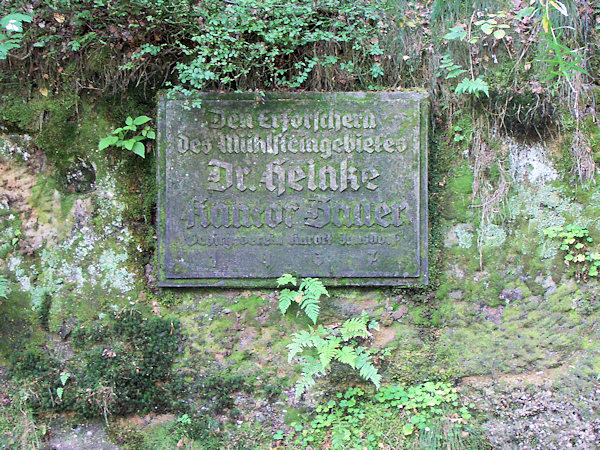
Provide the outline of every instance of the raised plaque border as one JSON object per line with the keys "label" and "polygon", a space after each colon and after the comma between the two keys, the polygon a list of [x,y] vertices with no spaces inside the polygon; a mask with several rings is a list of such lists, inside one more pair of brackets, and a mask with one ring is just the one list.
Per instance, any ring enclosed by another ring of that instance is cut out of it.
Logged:
{"label": "raised plaque border", "polygon": [[[428,260],[428,200],[427,196],[428,174],[427,168],[428,154],[429,106],[429,95],[423,92],[342,92],[330,93],[308,92],[290,92],[288,93],[265,93],[263,98],[268,101],[285,100],[336,100],[336,96],[346,101],[352,98],[364,100],[370,97],[374,100],[412,100],[418,104],[420,116],[420,188],[419,229],[420,243],[419,248],[420,266],[419,277],[347,277],[343,278],[327,277],[318,277],[326,286],[410,286],[427,285],[429,281]],[[276,278],[255,278],[251,277],[237,278],[167,278],[164,266],[165,250],[162,244],[166,239],[165,195],[166,185],[166,152],[169,144],[166,137],[167,126],[166,119],[167,103],[174,100],[178,101],[207,100],[224,100],[257,101],[256,93],[219,93],[199,92],[192,97],[160,95],[158,102],[157,123],[157,184],[158,192],[157,215],[157,228],[158,242],[156,251],[159,287],[213,287],[236,288],[277,288]]]}

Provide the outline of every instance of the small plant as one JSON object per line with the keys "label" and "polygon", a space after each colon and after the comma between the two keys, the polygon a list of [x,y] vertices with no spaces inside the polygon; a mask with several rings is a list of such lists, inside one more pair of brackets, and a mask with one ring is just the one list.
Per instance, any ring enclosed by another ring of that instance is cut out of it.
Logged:
{"label": "small plant", "polygon": [[588,277],[597,277],[600,264],[600,252],[591,252],[590,247],[594,240],[589,236],[589,231],[586,227],[570,224],[565,226],[553,226],[544,230],[544,234],[550,238],[556,238],[561,239],[561,245],[560,249],[566,252],[564,256],[564,262],[569,268],[572,264],[575,268],[577,280],[583,278],[584,282]]}
{"label": "small plant", "polygon": [[127,117],[125,122],[125,126],[116,129],[112,131],[111,135],[101,139],[98,146],[100,151],[112,146],[129,150],[145,159],[146,147],[142,141],[146,139],[156,139],[155,131],[148,125],[142,128],[138,128],[152,120],[146,116],[139,116],[135,118]]}
{"label": "small plant", "polygon": [[[391,448],[488,448],[473,445],[469,426],[472,416],[469,409],[474,405],[461,403],[456,389],[446,382],[427,382],[409,386],[396,384],[383,387],[373,397],[359,388],[353,387],[338,393],[332,398],[317,406],[309,419],[303,423],[293,422],[287,436],[280,430],[272,439],[304,447],[321,448],[323,442],[329,441],[332,448],[364,448],[368,449]],[[439,444],[434,446],[415,445],[424,437],[435,433],[435,441]],[[454,445],[456,435],[466,437],[462,445]]]}
{"label": "small plant", "polygon": [[[367,349],[357,344],[356,339],[363,339],[371,337],[370,329],[377,328],[377,323],[370,320],[365,312],[360,316],[346,320],[342,326],[336,329],[326,328],[320,325],[316,328],[311,328],[292,335],[292,341],[287,347],[289,351],[288,358],[289,363],[298,355],[302,361],[302,375],[296,384],[296,397],[299,398],[307,389],[315,384],[315,376],[326,375],[334,360],[358,370],[362,378],[373,383],[379,389],[381,376],[372,362],[372,357]],[[319,312],[319,300],[322,294],[328,295],[326,289],[318,279],[312,278],[306,278],[300,284],[298,290],[285,289],[280,293],[279,308],[284,314],[291,305],[293,301],[297,302],[301,310],[316,324]],[[286,274],[278,279],[278,286],[289,284],[296,286],[298,282],[294,276]]]}
{"label": "small plant", "polygon": [[7,298],[10,293],[10,287],[7,279],[1,276],[0,277],[0,298],[2,298],[7,299]]}
{"label": "small plant", "polygon": [[484,93],[489,98],[489,86],[488,84],[481,75],[474,79],[468,78],[463,78],[455,88],[455,93],[460,95],[465,93],[475,95],[476,98],[479,98],[481,93]]}
{"label": "small plant", "polygon": [[[379,403],[385,403],[395,408],[403,409],[408,413],[407,420],[402,427],[402,433],[407,436],[428,427],[432,420],[445,414],[443,405],[459,407],[457,390],[446,383],[440,382],[426,382],[419,385],[406,387],[399,385],[387,386],[374,396]],[[463,406],[458,411],[457,423],[465,423],[472,417],[467,408]]]}
{"label": "small plant", "polygon": [[442,58],[440,62],[440,67],[441,73],[438,74],[438,76],[444,74],[446,80],[456,78],[461,75],[468,72],[459,65],[454,62],[450,55],[446,54]]}
{"label": "small plant", "polygon": [[61,372],[60,375],[61,387],[56,388],[57,396],[58,396],[60,400],[62,400],[64,391],[64,387],[71,376],[72,375],[68,372]]}
{"label": "small plant", "polygon": [[21,232],[18,228],[17,231],[16,229],[12,238],[11,241],[12,246],[15,246],[19,241],[19,237],[21,234]]}
{"label": "small plant", "polygon": [[[315,325],[319,314],[319,300],[322,295],[330,296],[320,280],[313,278],[305,278],[301,283],[297,290],[292,290],[288,288],[282,290],[280,294],[278,305],[284,315],[291,305],[295,301]],[[279,287],[290,284],[295,287],[297,283],[296,278],[289,274],[285,274],[277,280]]]}
{"label": "small plant", "polygon": [[33,21],[33,17],[29,15],[20,13],[12,13],[14,14],[9,14],[0,19],[0,60],[6,59],[10,50],[12,50],[20,47],[23,37],[23,22],[29,23]]}

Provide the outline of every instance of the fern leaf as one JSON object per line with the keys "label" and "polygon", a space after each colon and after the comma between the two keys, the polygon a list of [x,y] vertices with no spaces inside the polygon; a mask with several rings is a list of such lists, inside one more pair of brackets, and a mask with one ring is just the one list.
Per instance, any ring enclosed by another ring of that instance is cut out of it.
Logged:
{"label": "fern leaf", "polygon": [[295,396],[297,400],[299,400],[303,393],[307,391],[310,387],[314,386],[315,382],[314,378],[309,376],[302,376],[297,382],[295,386]]}
{"label": "fern leaf", "polygon": [[319,359],[323,370],[326,371],[329,367],[331,360],[335,358],[339,351],[338,348],[341,341],[339,338],[332,337],[323,341],[322,345],[316,347],[319,355]]}
{"label": "fern leaf", "polygon": [[380,386],[381,376],[377,371],[377,369],[372,363],[371,356],[363,352],[358,355],[356,359],[356,365],[362,378],[373,383],[378,390]]}
{"label": "fern leaf", "polygon": [[313,346],[313,335],[304,329],[302,332],[296,333],[292,335],[292,342],[285,347],[289,350],[288,357],[288,362],[291,362],[294,357],[298,354],[302,353],[304,348]]}
{"label": "fern leaf", "polygon": [[345,321],[341,329],[341,334],[344,341],[357,337],[363,337],[365,338],[371,335],[367,328],[368,317],[365,313],[359,317],[352,318]]}
{"label": "fern leaf", "polygon": [[300,346],[297,342],[293,342],[289,344],[285,347],[288,349],[288,362],[291,362],[296,355],[300,353],[302,353],[303,349],[301,345]]}
{"label": "fern leaf", "polygon": [[326,373],[323,369],[319,360],[309,355],[307,355],[305,359],[306,362],[303,364],[302,371],[303,376],[308,376],[313,377],[317,375],[323,375]]}
{"label": "fern leaf", "polygon": [[310,297],[318,301],[322,295],[330,296],[327,290],[321,281],[315,278],[308,277],[303,279],[299,289],[304,292],[305,296]]}
{"label": "fern leaf", "polygon": [[351,346],[347,346],[340,348],[335,357],[335,358],[342,363],[350,365],[352,368],[356,368],[356,364],[357,354],[356,350]]}
{"label": "fern leaf", "polygon": [[296,279],[293,275],[289,274],[283,274],[282,276],[277,279],[278,287],[290,284],[294,286],[298,285],[297,284],[297,280]]}
{"label": "fern leaf", "polygon": [[318,299],[314,299],[312,296],[305,295],[302,300],[300,307],[311,320],[315,325],[318,318],[320,308]]}
{"label": "fern leaf", "polygon": [[331,444],[332,448],[337,449],[342,449],[346,447],[351,438],[352,434],[350,428],[344,425],[339,424],[333,428],[331,436]]}
{"label": "fern leaf", "polygon": [[306,361],[302,367],[302,376],[297,382],[295,387],[296,389],[295,395],[298,400],[305,391],[309,388],[315,385],[315,381],[314,377],[321,374],[325,374],[325,372],[322,368],[320,361],[310,356],[306,356]]}
{"label": "fern leaf", "polygon": [[285,289],[281,291],[278,302],[279,309],[281,310],[282,314],[286,314],[285,313],[291,304],[297,292],[293,291],[289,289]]}

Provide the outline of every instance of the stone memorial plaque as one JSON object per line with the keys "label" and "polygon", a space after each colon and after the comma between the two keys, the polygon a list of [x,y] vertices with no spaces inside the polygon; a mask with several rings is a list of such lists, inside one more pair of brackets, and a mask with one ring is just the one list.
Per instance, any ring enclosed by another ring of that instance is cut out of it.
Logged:
{"label": "stone memorial plaque", "polygon": [[159,107],[158,169],[159,281],[161,286],[275,286],[277,277],[285,273],[321,278],[327,285],[406,285],[427,283],[427,125],[428,105],[426,93],[278,93],[259,98],[252,94],[199,94],[200,107],[189,107],[189,99],[162,97]]}

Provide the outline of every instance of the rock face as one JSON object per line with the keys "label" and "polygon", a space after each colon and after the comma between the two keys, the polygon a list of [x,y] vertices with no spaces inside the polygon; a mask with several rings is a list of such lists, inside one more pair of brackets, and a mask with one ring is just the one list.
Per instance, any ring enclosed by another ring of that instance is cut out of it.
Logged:
{"label": "rock face", "polygon": [[[414,384],[426,379],[455,380],[466,398],[474,403],[473,410],[490,443],[496,448],[593,448],[599,446],[598,340],[595,335],[600,314],[598,281],[586,268],[589,261],[566,264],[561,242],[543,233],[548,227],[574,225],[589,230],[588,253],[598,252],[600,240],[600,185],[591,183],[580,189],[558,165],[553,142],[528,144],[507,138],[498,143],[505,150],[508,167],[493,181],[496,190],[484,191],[476,168],[468,157],[454,154],[441,191],[430,198],[433,275],[428,290],[332,289],[330,298],[322,299],[322,315],[326,327],[339,327],[344,320],[365,311],[382,324],[369,345],[389,350],[388,356],[379,356],[384,380]],[[117,342],[104,335],[113,314],[134,310],[146,325],[157,317],[173,323],[173,328],[159,330],[165,337],[181,326],[171,397],[155,408],[167,410],[173,400],[206,412],[217,403],[222,407],[207,427],[220,430],[230,427],[254,437],[244,424],[257,423],[269,433],[287,425],[297,410],[316,404],[318,395],[357,381],[341,371],[335,379],[321,381],[310,396],[293,402],[290,387],[298,376],[285,350],[291,335],[307,325],[292,314],[283,317],[277,308],[278,290],[160,289],[157,284],[152,203],[156,192],[152,163],[94,151],[59,170],[27,136],[3,136],[0,146],[0,275],[7,280],[11,292],[2,302],[0,332],[9,338],[0,347],[8,354],[26,343],[63,364],[56,374],[74,369],[95,348],[106,369],[137,349],[128,341]],[[80,427],[64,433],[54,432],[48,444],[56,448],[111,447],[102,429]],[[91,402],[101,406],[105,400],[110,420],[111,391],[89,392]],[[65,404],[53,397],[54,403],[68,412],[69,391],[80,382],[73,379],[64,385]],[[180,432],[185,421],[170,415],[170,422]],[[132,370],[147,370],[140,359]]]}

